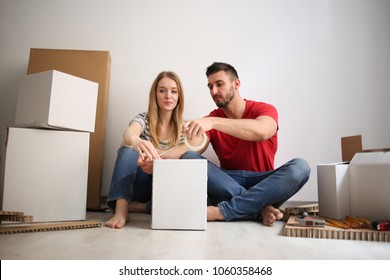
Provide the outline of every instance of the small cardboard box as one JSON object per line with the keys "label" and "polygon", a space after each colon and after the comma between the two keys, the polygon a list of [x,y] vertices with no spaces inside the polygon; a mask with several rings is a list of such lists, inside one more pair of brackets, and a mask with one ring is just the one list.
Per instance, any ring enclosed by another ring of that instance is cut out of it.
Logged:
{"label": "small cardboard box", "polygon": [[390,219],[390,150],[384,150],[382,151],[364,151],[356,153],[349,165],[350,187],[350,196],[351,216],[361,216],[373,221],[383,219]]}
{"label": "small cardboard box", "polygon": [[84,132],[50,130],[46,129],[18,128],[8,128],[5,150],[5,159],[2,163],[4,170],[0,194],[1,209],[5,211],[14,211],[23,212],[27,215],[33,215],[34,222],[68,221],[73,220],[85,220],[86,214],[86,203],[88,168],[89,139],[90,133]]}
{"label": "small cardboard box", "polygon": [[348,168],[349,166],[347,162],[340,162],[342,163],[322,164],[317,165],[318,196],[319,206],[319,215],[325,217],[337,219],[343,219],[345,216],[350,215],[350,189]]}
{"label": "small cardboard box", "polygon": [[153,163],[153,187],[152,210],[152,229],[204,230],[206,230],[207,224],[207,160],[200,159],[176,160],[164,159],[166,160],[155,160]]}
{"label": "small cardboard box", "polygon": [[94,132],[97,100],[98,83],[87,80],[55,70],[51,70],[34,74],[24,76],[20,84],[16,110],[15,125],[27,127],[38,127],[76,130],[81,131]]}

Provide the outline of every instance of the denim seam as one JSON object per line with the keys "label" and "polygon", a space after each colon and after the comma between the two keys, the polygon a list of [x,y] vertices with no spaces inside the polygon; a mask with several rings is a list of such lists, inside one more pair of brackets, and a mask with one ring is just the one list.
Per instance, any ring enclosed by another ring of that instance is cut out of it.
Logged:
{"label": "denim seam", "polygon": [[218,205],[218,207],[221,213],[224,218],[225,221],[230,221],[230,220],[224,208],[224,204],[227,202],[225,201],[221,202]]}
{"label": "denim seam", "polygon": [[129,197],[121,196],[119,196],[115,198],[109,198],[108,197],[107,202],[116,201],[119,199],[125,199],[129,204],[131,201]]}

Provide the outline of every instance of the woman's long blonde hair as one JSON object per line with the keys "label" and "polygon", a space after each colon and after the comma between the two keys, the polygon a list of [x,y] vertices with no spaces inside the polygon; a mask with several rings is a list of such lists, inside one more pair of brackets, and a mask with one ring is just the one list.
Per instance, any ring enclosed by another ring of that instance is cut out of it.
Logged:
{"label": "woman's long blonde hair", "polygon": [[159,140],[157,133],[157,129],[159,121],[159,108],[157,102],[157,90],[158,84],[160,80],[166,77],[171,79],[175,81],[177,86],[178,94],[178,99],[177,104],[173,111],[173,130],[173,134],[170,143],[170,148],[180,143],[181,127],[183,122],[184,104],[184,93],[182,84],[180,79],[177,74],[171,71],[163,71],[157,76],[152,85],[150,90],[149,97],[148,120],[151,138],[151,141],[155,147],[159,147]]}

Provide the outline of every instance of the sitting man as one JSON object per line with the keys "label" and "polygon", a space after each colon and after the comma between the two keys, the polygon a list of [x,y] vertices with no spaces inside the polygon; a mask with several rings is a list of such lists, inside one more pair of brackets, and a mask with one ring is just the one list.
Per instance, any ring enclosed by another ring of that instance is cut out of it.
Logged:
{"label": "sitting man", "polygon": [[265,103],[243,99],[239,94],[240,80],[234,67],[225,63],[213,63],[206,72],[210,94],[218,108],[213,111],[206,117],[189,121],[183,126],[183,131],[190,143],[196,145],[201,135],[205,133],[204,137],[207,137],[206,145],[197,153],[190,151],[183,155],[182,159],[194,159],[205,158],[201,155],[207,148],[210,141],[220,162],[220,167],[208,161],[208,193],[211,204],[207,210],[207,220],[212,221],[218,220],[229,221],[246,218],[257,218],[260,214],[264,225],[272,226],[274,222],[283,218],[283,214],[278,208],[286,201],[300,190],[310,177],[310,168],[305,160],[300,158],[295,158],[274,170],[274,159],[278,144],[278,113],[274,106]]}

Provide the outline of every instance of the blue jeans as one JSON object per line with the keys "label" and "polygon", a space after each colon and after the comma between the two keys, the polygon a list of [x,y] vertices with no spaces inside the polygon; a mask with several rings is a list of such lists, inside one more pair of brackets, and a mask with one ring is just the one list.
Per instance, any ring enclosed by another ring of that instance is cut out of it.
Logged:
{"label": "blue jeans", "polygon": [[117,200],[122,198],[126,200],[128,203],[132,201],[138,201],[146,203],[146,211],[151,214],[152,181],[152,176],[144,172],[136,163],[139,156],[137,152],[131,148],[124,146],[118,149],[118,151],[108,195],[107,204],[110,208],[115,210]]}
{"label": "blue jeans", "polygon": [[[256,172],[241,170],[225,170],[208,161],[208,181],[207,186],[209,201],[212,205],[217,205],[225,220],[228,221],[246,218],[257,218],[261,210],[265,207],[271,205],[277,208],[300,190],[310,177],[310,167],[304,159],[296,158],[274,170],[265,172]],[[204,159],[203,155],[190,151],[182,155],[182,159]]]}

